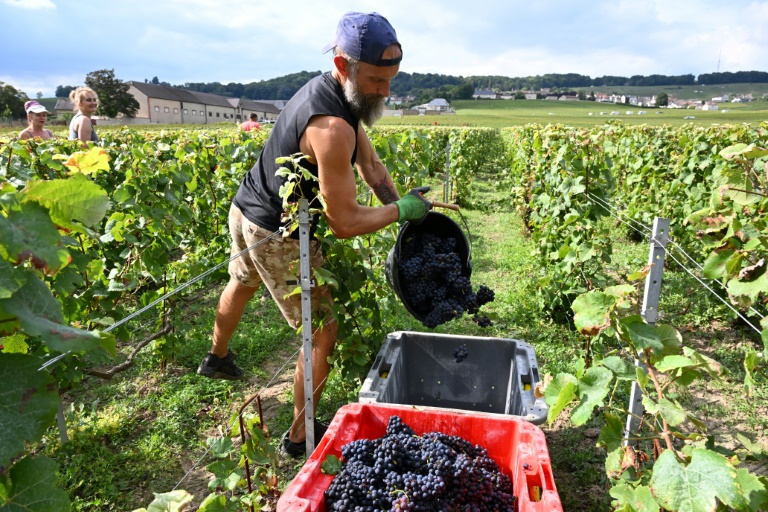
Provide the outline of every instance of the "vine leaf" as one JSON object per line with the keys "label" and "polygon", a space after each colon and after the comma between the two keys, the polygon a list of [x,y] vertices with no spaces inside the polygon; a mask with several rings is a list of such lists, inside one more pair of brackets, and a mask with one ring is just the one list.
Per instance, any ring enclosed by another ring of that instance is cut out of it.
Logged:
{"label": "vine leaf", "polygon": [[704,264],[703,269],[704,276],[709,279],[718,279],[727,276],[727,269],[726,264],[736,252],[732,249],[723,249],[721,250],[717,250],[710,254]]}
{"label": "vine leaf", "polygon": [[195,497],[184,490],[177,490],[166,493],[153,493],[155,497],[147,509],[142,508],[135,511],[136,512],[182,512],[186,507]]}
{"label": "vine leaf", "polygon": [[592,367],[587,370],[578,382],[578,396],[581,402],[571,413],[571,419],[576,427],[585,423],[590,419],[594,408],[602,406],[604,399],[610,391],[610,385],[613,379],[613,375],[611,371],[602,367]]}
{"label": "vine leaf", "polygon": [[321,468],[322,473],[330,475],[335,475],[341,472],[342,468],[342,464],[338,457],[334,455],[328,455],[322,463]]}
{"label": "vine leaf", "polygon": [[615,510],[651,512],[658,512],[660,509],[658,504],[654,498],[649,487],[641,485],[634,488],[626,484],[621,484],[611,488],[610,495],[619,502],[619,505],[625,505],[630,508],[621,508]]}
{"label": "vine leaf", "polygon": [[106,192],[98,185],[84,176],[77,174],[70,178],[50,181],[28,181],[25,191],[28,198],[41,204],[49,209],[51,220],[59,226],[81,232],[85,231],[75,223],[80,223],[87,227],[92,227],[99,223],[105,215],[110,203]]}
{"label": "vine leaf", "polygon": [[545,392],[545,402],[549,405],[548,416],[548,422],[551,423],[560,413],[576,396],[576,392],[578,385],[578,381],[574,376],[567,374],[558,374],[554,380],[547,385]]}
{"label": "vine leaf", "polygon": [[664,349],[660,334],[655,326],[647,324],[640,315],[631,315],[620,320],[620,324],[634,345],[637,350],[651,349],[656,351],[660,351]]}
{"label": "vine leaf", "polygon": [[54,511],[69,512],[71,508],[67,493],[63,490],[56,487],[56,463],[47,457],[38,457],[36,458],[24,458],[12,467],[6,478],[0,477],[0,511],[5,512],[47,512]]}
{"label": "vine leaf", "polygon": [[748,469],[740,467],[737,471],[737,481],[742,493],[738,499],[743,502],[738,506],[739,510],[750,510],[755,512],[768,509],[768,477],[759,477],[750,473]]}
{"label": "vine leaf", "polygon": [[11,299],[0,300],[0,311],[17,319],[24,332],[31,336],[40,336],[46,344],[52,351],[61,352],[71,351],[80,352],[95,350],[100,348],[105,350],[114,356],[116,347],[114,336],[97,331],[89,331],[75,328],[65,325],[60,303],[52,295],[50,290],[40,278],[29,272],[27,281]]}
{"label": "vine leaf", "polygon": [[646,411],[651,414],[659,414],[672,426],[677,426],[687,419],[687,413],[676,404],[670,400],[665,398],[661,398],[658,403],[655,402],[647,396],[643,394],[642,402]]}
{"label": "vine leaf", "polygon": [[6,299],[11,297],[17,290],[21,288],[26,280],[24,273],[18,270],[7,261],[0,259],[0,299]]}
{"label": "vine leaf", "polygon": [[680,463],[671,449],[664,451],[656,461],[650,485],[654,495],[662,506],[667,509],[682,512],[714,512],[717,508],[717,498],[728,507],[734,507],[739,501],[739,491],[736,479],[737,475],[736,471],[725,457],[712,451],[701,449],[693,449],[690,462],[687,466]]}
{"label": "vine leaf", "polygon": [[61,237],[45,208],[35,203],[23,203],[19,210],[14,209],[5,217],[0,214],[0,258],[7,260],[16,265],[20,264],[29,260],[35,268],[42,270],[48,275],[52,275],[69,263],[70,259],[69,252],[61,245]]}
{"label": "vine leaf", "polygon": [[752,267],[748,267],[749,271],[745,273],[745,279],[743,280],[738,277],[730,280],[727,285],[727,290],[730,296],[740,298],[744,297],[749,299],[750,303],[754,303],[758,300],[758,296],[762,293],[768,293],[768,280],[766,277],[766,269],[765,265],[757,265]]}
{"label": "vine leaf", "polygon": [[620,380],[635,380],[635,367],[623,359],[617,356],[609,356],[600,361],[599,365],[606,367]]}
{"label": "vine leaf", "polygon": [[578,331],[584,335],[593,336],[610,326],[610,313],[616,301],[615,297],[606,293],[593,291],[585,294],[579,295],[573,302],[572,308],[574,312],[574,323]]}
{"label": "vine leaf", "polygon": [[656,370],[663,372],[667,372],[671,370],[693,366],[696,364],[693,360],[684,356],[676,355],[671,355],[664,358],[655,364]]}
{"label": "vine leaf", "polygon": [[620,447],[623,441],[623,435],[624,427],[623,420],[618,416],[614,414],[606,412],[604,416],[605,422],[599,435],[597,444],[606,448],[606,450],[610,452]]}
{"label": "vine leaf", "polygon": [[0,354],[0,381],[4,383],[0,395],[3,406],[0,410],[0,429],[3,433],[3,441],[0,445],[0,472],[9,466],[12,461],[23,454],[26,443],[37,441],[54,421],[60,399],[53,379],[49,373],[38,371],[40,363],[38,358],[22,354]]}
{"label": "vine leaf", "polygon": [[727,147],[720,151],[719,155],[725,159],[730,160],[736,158],[745,158],[751,160],[768,155],[768,149],[757,147],[753,144],[738,143],[734,145]]}
{"label": "vine leaf", "polygon": [[57,155],[53,158],[60,160],[66,159],[64,165],[69,169],[71,173],[80,173],[88,175],[92,174],[96,175],[101,170],[106,171],[110,171],[109,162],[109,157],[107,153],[103,148],[97,147],[93,147],[87,151],[83,151],[74,153],[67,159],[66,155]]}

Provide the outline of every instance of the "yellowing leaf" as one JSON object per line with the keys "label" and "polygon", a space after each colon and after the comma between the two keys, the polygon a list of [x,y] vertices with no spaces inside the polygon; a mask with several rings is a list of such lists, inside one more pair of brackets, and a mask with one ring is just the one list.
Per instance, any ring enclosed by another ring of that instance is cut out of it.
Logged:
{"label": "yellowing leaf", "polygon": [[73,153],[64,164],[72,173],[82,173],[87,175],[96,174],[101,170],[105,171],[109,171],[109,157],[107,153],[103,148],[97,147],[93,147],[87,151]]}

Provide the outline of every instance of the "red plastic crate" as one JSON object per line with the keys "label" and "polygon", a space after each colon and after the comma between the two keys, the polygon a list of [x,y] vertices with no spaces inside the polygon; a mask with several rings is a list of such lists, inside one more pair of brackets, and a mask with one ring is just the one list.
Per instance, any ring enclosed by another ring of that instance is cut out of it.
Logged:
{"label": "red plastic crate", "polygon": [[334,476],[321,473],[320,466],[328,455],[341,456],[341,448],[350,442],[359,439],[375,439],[384,436],[389,417],[397,415],[420,435],[433,431],[459,436],[472,443],[486,447],[489,455],[513,481],[513,492],[517,499],[516,512],[563,511],[554,482],[547,445],[543,431],[534,425],[519,418],[505,415],[405,405],[370,403],[351,403],[339,409],[322,440],[278,501],[277,512],[326,512],[324,493]]}

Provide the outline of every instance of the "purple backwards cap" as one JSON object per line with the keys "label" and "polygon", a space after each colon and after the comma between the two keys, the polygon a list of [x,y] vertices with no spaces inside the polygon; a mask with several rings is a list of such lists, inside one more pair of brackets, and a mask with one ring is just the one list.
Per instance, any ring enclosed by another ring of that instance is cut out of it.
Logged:
{"label": "purple backwards cap", "polygon": [[398,64],[402,59],[402,53],[398,58],[388,59],[381,59],[382,55],[386,48],[394,44],[400,45],[394,29],[386,18],[375,12],[371,13],[348,12],[339,20],[335,40],[323,49],[323,54],[338,46],[346,54],[354,59],[377,66],[392,66]]}

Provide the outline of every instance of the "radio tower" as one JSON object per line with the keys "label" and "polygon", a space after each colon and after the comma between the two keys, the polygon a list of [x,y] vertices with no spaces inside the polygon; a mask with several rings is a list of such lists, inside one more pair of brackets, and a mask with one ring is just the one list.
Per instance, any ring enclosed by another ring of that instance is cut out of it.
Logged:
{"label": "radio tower", "polygon": [[722,50],[722,48],[721,48],[719,53],[717,67],[717,72],[719,73],[720,62]]}

